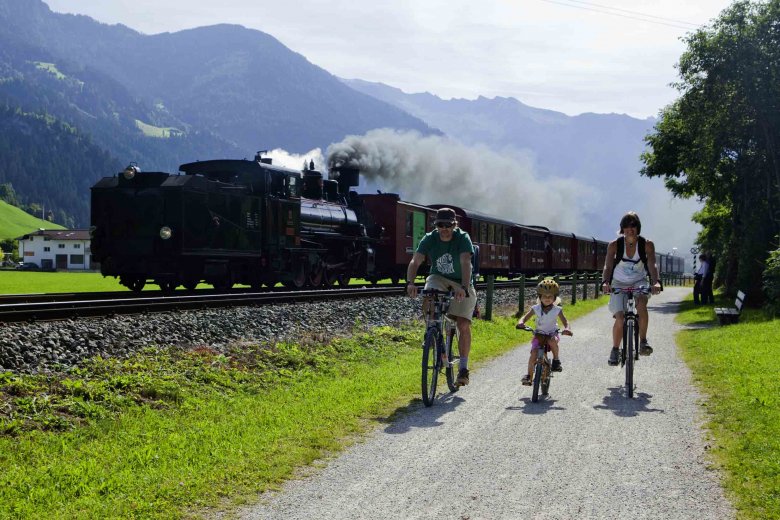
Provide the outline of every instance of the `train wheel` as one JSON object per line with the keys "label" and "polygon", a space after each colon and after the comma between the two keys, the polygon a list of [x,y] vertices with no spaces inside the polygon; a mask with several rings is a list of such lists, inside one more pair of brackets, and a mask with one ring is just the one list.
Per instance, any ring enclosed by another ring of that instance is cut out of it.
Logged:
{"label": "train wheel", "polygon": [[135,292],[141,292],[143,289],[145,285],[145,280],[143,279],[134,279],[130,281],[125,285],[132,291]]}
{"label": "train wheel", "polygon": [[306,284],[308,280],[306,265],[300,261],[294,264],[293,269],[293,274],[292,278],[283,282],[284,286],[290,289],[299,289],[303,288]]}
{"label": "train wheel", "polygon": [[348,287],[351,281],[351,277],[348,273],[343,273],[338,275],[338,283],[340,287]]}
{"label": "train wheel", "polygon": [[212,281],[213,288],[219,291],[227,291],[233,288],[233,282],[223,278]]}
{"label": "train wheel", "polygon": [[332,256],[327,258],[326,259],[324,277],[324,282],[327,287],[333,287],[337,284],[339,277],[339,270],[336,268],[328,268],[327,265],[332,265],[336,263],[335,258]]}
{"label": "train wheel", "polygon": [[173,293],[176,288],[178,284],[176,282],[170,281],[165,281],[163,282],[157,282],[162,292],[167,293]]}
{"label": "train wheel", "polygon": [[194,291],[198,285],[199,284],[199,280],[193,279],[187,279],[182,284],[186,290],[190,291]]}
{"label": "train wheel", "polygon": [[310,285],[314,288],[318,288],[322,285],[324,277],[325,271],[325,267],[321,264],[317,264],[312,268],[308,277],[308,281]]}

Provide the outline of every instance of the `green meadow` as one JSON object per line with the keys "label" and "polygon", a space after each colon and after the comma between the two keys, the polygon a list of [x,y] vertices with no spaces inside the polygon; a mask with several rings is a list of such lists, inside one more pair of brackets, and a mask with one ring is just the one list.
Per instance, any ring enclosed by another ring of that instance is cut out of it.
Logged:
{"label": "green meadow", "polygon": [[64,227],[45,220],[39,219],[16,207],[10,205],[3,201],[0,201],[0,240],[11,239],[17,238],[25,234],[36,231],[41,228],[46,229],[64,229]]}
{"label": "green meadow", "polygon": [[[724,486],[741,519],[761,520],[780,519],[780,357],[777,352],[780,345],[780,331],[777,320],[769,319],[763,311],[749,309],[743,312],[739,324],[718,326],[712,306],[694,306],[691,299],[684,303],[678,318],[680,322],[698,326],[694,329],[681,331],[677,338],[681,354],[692,370],[695,382],[706,396],[704,403],[711,448],[710,455],[713,462],[722,472]],[[715,306],[733,306],[733,299],[719,296]]]}

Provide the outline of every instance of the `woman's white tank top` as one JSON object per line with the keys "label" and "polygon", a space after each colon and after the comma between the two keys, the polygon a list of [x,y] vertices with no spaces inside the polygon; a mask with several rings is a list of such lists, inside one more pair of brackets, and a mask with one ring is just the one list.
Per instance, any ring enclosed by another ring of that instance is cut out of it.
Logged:
{"label": "woman's white tank top", "polygon": [[613,274],[613,280],[623,284],[634,284],[645,280],[647,271],[644,263],[640,260],[638,244],[636,250],[632,257],[626,256],[625,250],[623,257],[617,264]]}

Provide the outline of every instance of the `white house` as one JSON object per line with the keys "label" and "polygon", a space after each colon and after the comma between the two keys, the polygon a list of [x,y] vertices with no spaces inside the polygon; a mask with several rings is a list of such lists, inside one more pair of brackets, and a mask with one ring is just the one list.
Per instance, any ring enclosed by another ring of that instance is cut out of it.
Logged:
{"label": "white house", "polygon": [[19,255],[23,262],[33,263],[43,269],[82,270],[90,269],[91,256],[90,249],[90,235],[89,230],[46,230],[41,229],[17,238],[19,245]]}

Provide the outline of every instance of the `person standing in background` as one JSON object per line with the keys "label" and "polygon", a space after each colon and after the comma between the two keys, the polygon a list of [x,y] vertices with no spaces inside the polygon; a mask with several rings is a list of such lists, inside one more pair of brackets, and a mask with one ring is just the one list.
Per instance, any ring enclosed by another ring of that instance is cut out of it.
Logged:
{"label": "person standing in background", "polygon": [[[699,257],[700,264],[695,274],[694,273],[695,282],[693,292],[693,296],[694,304],[699,305],[699,304],[708,302],[704,286],[705,284],[704,279],[709,273],[709,263],[706,255],[702,253]],[[710,280],[710,294],[712,293],[711,284],[711,277]]]}

